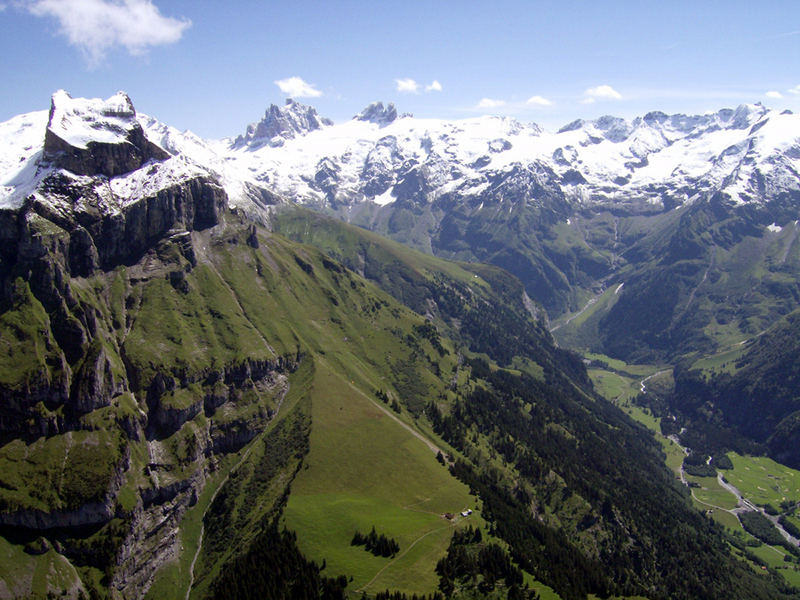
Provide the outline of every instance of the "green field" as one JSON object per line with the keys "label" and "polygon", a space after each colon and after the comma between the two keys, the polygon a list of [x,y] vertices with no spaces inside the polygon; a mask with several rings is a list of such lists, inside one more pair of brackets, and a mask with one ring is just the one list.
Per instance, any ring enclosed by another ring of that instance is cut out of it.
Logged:
{"label": "green field", "polygon": [[656,433],[660,433],[660,419],[654,416],[650,410],[636,405],[631,402],[641,391],[641,381],[647,377],[654,381],[665,369],[652,365],[630,365],[622,361],[602,355],[589,353],[586,358],[608,365],[608,368],[593,367],[588,369],[588,374],[597,392],[610,401],[614,403],[631,417]]}
{"label": "green field", "polygon": [[615,372],[596,368],[589,368],[588,373],[597,391],[606,398],[610,400],[626,400],[633,397],[638,393],[640,389],[636,382]]}
{"label": "green field", "polygon": [[776,548],[766,544],[761,545],[761,546],[749,548],[752,553],[757,556],[771,567],[776,568],[782,567],[785,565],[784,560],[786,553],[782,548]]}
{"label": "green field", "polygon": [[[641,392],[642,381],[646,380],[647,390],[654,390],[669,389],[673,384],[671,372],[671,368],[662,365],[632,364],[597,353],[586,353],[585,357],[592,362],[587,370],[596,390],[607,399],[618,404],[622,408],[627,410],[632,399],[638,396]],[[649,427],[653,423],[644,423]]]}
{"label": "green field", "polygon": [[789,584],[795,587],[800,588],[800,569],[796,564],[791,566],[779,568],[778,572],[780,573]]}
{"label": "green field", "polygon": [[723,527],[731,531],[743,531],[741,524],[735,514],[720,510],[714,510],[711,514],[712,518]]}
{"label": "green field", "polygon": [[603,354],[588,352],[584,356],[590,360],[605,363],[610,369],[614,371],[626,373],[635,377],[647,377],[662,369],[662,366],[646,364],[630,364],[618,359],[613,358]]}
{"label": "green field", "polygon": [[744,354],[746,347],[744,344],[737,344],[732,348],[728,349],[717,354],[700,359],[693,363],[692,368],[702,370],[708,375],[716,375],[724,373],[732,374],[736,372],[736,360]]}
{"label": "green field", "polygon": [[739,490],[746,497],[758,505],[770,504],[778,509],[781,502],[788,501],[800,502],[800,472],[780,464],[767,457],[742,456],[735,453],[728,454],[735,468],[725,472],[726,479]]}
{"label": "green field", "polygon": [[552,332],[559,344],[576,349],[589,350],[598,338],[598,322],[606,314],[619,298],[617,291],[619,285],[613,285],[605,290],[599,295],[593,297],[589,296],[582,298],[582,305],[579,310],[569,314],[562,315],[554,324]]}
{"label": "green field", "polygon": [[[313,427],[310,453],[292,488],[292,493],[285,512],[286,526],[298,533],[298,542],[302,551],[319,562],[325,560],[329,577],[343,573],[354,576],[348,591],[363,590],[373,593],[389,588],[409,593],[429,593],[439,585],[434,569],[437,559],[445,554],[454,527],[468,523],[484,526],[479,507],[466,486],[455,479],[436,461],[433,449],[402,426],[378,404],[321,362],[311,389]],[[368,532],[373,526],[380,532],[397,540],[402,550],[394,559],[376,557],[350,544],[354,531]],[[458,513],[467,507],[476,511],[468,518],[444,519],[443,513]]]}
{"label": "green field", "polygon": [[635,405],[628,404],[621,407],[630,417],[644,425],[656,433],[660,433],[660,418],[654,417],[649,409],[640,407]]}
{"label": "green field", "polygon": [[732,509],[737,506],[737,501],[734,495],[722,487],[719,483],[716,477],[699,477],[686,474],[686,480],[696,483],[701,487],[692,489],[693,495],[697,500],[711,508]]}
{"label": "green field", "polygon": [[686,455],[682,448],[677,444],[671,440],[662,436],[657,437],[661,443],[666,456],[666,464],[675,474],[677,479],[678,478],[683,461]]}
{"label": "green field", "polygon": [[[33,600],[42,600],[82,589],[80,577],[74,566],[63,556],[51,548],[41,555],[34,555],[27,553],[22,546],[13,544],[0,537],[0,597],[24,597]],[[19,573],[28,573],[28,578],[20,580]]]}

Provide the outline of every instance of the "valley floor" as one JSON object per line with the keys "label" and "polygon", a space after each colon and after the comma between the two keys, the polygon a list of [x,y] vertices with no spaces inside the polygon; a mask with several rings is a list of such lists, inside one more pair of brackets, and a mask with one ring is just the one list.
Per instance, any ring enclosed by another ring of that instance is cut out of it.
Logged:
{"label": "valley floor", "polygon": [[[773,568],[792,586],[800,586],[800,569],[795,559],[782,547],[763,543],[745,530],[738,517],[741,512],[756,511],[768,518],[788,541],[796,546],[800,544],[800,540],[788,534],[778,522],[778,517],[765,511],[764,506],[774,507],[791,500],[800,501],[800,472],[765,457],[741,456],[735,453],[728,454],[733,464],[733,469],[718,472],[715,477],[699,477],[686,473],[683,468],[683,460],[690,450],[681,446],[675,436],[665,436],[661,434],[660,421],[648,408],[637,405],[633,400],[641,393],[646,394],[650,385],[659,386],[668,385],[672,370],[661,365],[632,365],[597,354],[587,354],[587,359],[591,361],[589,372],[595,386],[599,392],[653,432],[662,445],[667,465],[688,489],[696,508],[712,518],[731,534],[742,541],[758,560],[754,561],[732,546],[731,551],[742,559],[751,560],[754,569]],[[797,526],[800,522],[796,516],[789,516],[789,520]]]}

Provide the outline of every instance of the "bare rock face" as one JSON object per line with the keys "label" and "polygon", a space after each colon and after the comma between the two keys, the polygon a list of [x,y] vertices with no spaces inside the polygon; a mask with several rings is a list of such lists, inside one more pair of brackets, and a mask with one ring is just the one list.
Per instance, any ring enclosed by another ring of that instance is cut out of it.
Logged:
{"label": "bare rock face", "polygon": [[0,440],[21,436],[27,439],[58,434],[77,426],[80,417],[104,406],[129,389],[119,359],[112,360],[113,351],[98,343],[96,308],[85,303],[72,291],[72,277],[90,277],[102,270],[110,271],[120,265],[133,264],[163,239],[183,233],[183,255],[194,257],[189,232],[217,226],[227,205],[227,196],[217,181],[206,172],[171,157],[146,139],[130,99],[122,92],[106,100],[73,99],[64,91],[53,95],[43,151],[43,174],[18,208],[0,209],[0,307],[3,311],[21,303],[39,306],[47,316],[47,325],[41,328],[42,363],[19,383],[0,383],[0,396],[5,400],[0,410]]}
{"label": "bare rock face", "polygon": [[267,144],[274,147],[283,145],[285,141],[332,124],[330,120],[319,116],[316,110],[312,107],[301,104],[290,98],[288,98],[284,107],[279,107],[273,104],[268,108],[263,119],[257,123],[249,125],[245,134],[237,137],[233,144],[234,148],[247,147],[256,148]]}
{"label": "bare rock face", "polygon": [[77,175],[91,176],[100,175],[111,177],[133,171],[150,161],[160,161],[168,158],[169,154],[148,140],[136,118],[136,112],[128,96],[121,92],[105,101],[98,100],[74,99],[66,92],[59,91],[52,96],[48,126],[45,134],[44,157],[56,166],[67,170]]}
{"label": "bare rock face", "polygon": [[[175,181],[147,196],[128,203],[117,214],[105,215],[102,210],[102,199],[84,198],[83,211],[79,216],[83,227],[87,230],[97,254],[97,261],[101,268],[109,269],[118,264],[130,262],[137,259],[146,250],[170,231],[176,229],[189,231],[206,229],[218,224],[227,203],[227,197],[221,187],[209,177],[200,176],[187,180]],[[78,264],[91,266],[93,252],[89,244],[76,248],[81,254],[75,259]]]}
{"label": "bare rock face", "polygon": [[388,103],[385,108],[382,102],[376,102],[369,105],[360,113],[353,118],[362,121],[366,121],[378,124],[382,127],[388,125],[396,120],[398,116],[396,108],[393,103]]}
{"label": "bare rock face", "polygon": [[89,350],[80,369],[75,375],[75,384],[70,400],[71,408],[80,413],[87,413],[99,408],[110,405],[111,399],[125,391],[125,383],[115,374],[109,357],[106,351],[100,343],[95,341]]}
{"label": "bare rock face", "polygon": [[[46,539],[66,561],[104,565],[114,597],[137,598],[144,596],[159,566],[181,553],[178,528],[186,509],[196,503],[210,473],[215,472],[220,455],[238,451],[265,429],[288,389],[286,373],[294,369],[301,356],[253,357],[222,365],[160,368],[161,350],[152,348],[152,369],[130,358],[125,341],[135,319],[142,314],[142,293],[150,280],[166,277],[178,293],[187,293],[186,275],[206,259],[204,240],[215,240],[217,231],[207,231],[224,222],[228,198],[218,180],[209,171],[179,157],[170,156],[146,139],[129,99],[122,93],[104,101],[73,99],[63,91],[54,95],[44,145],[17,201],[0,207],[0,315],[10,314],[3,324],[0,362],[0,442],[24,445],[34,458],[21,466],[20,482],[42,476],[28,489],[0,477],[0,524]],[[258,231],[251,225],[241,236],[251,248],[259,248]],[[90,529],[110,534],[109,540],[83,536]],[[48,550],[41,542],[28,547],[31,554]],[[45,475],[61,473],[57,490]],[[252,397],[264,404],[250,411]]]}

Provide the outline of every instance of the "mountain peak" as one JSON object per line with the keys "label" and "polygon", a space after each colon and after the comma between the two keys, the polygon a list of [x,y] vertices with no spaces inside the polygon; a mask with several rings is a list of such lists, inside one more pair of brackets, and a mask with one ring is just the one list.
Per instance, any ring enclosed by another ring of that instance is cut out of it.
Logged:
{"label": "mountain peak", "polygon": [[586,121],[582,119],[577,119],[563,126],[557,130],[558,135],[559,134],[577,130],[581,128],[585,125]]}
{"label": "mountain peak", "polygon": [[274,104],[270,105],[261,121],[249,125],[245,134],[237,137],[232,146],[237,148],[245,146],[252,148],[256,148],[266,145],[274,147],[283,145],[286,141],[333,124],[331,120],[319,116],[315,108],[298,102],[291,98],[287,98],[283,108]]}
{"label": "mountain peak", "polygon": [[110,177],[135,170],[150,160],[165,160],[170,155],[146,138],[139,122],[132,102],[126,93],[119,92],[105,100],[100,99],[73,98],[67,91],[59,90],[52,97],[44,143],[44,156],[56,166],[80,175],[103,175]]}
{"label": "mountain peak", "polygon": [[731,126],[737,129],[746,129],[750,127],[762,118],[769,110],[760,103],[753,104],[741,104],[734,110],[731,123]]}
{"label": "mountain peak", "polygon": [[605,138],[612,142],[621,142],[628,138],[633,129],[629,122],[622,118],[609,115],[604,115],[592,122],[594,127],[601,132]]}
{"label": "mountain peak", "polygon": [[52,95],[48,126],[48,130],[72,146],[85,149],[90,142],[115,143],[123,141],[138,124],[136,120],[136,112],[130,99],[125,92],[118,92],[106,100],[98,99],[74,98],[64,90],[59,90]]}
{"label": "mountain peak", "polygon": [[373,102],[353,118],[357,120],[371,122],[383,126],[388,125],[397,119],[398,115],[394,103],[389,103],[385,108],[382,102]]}

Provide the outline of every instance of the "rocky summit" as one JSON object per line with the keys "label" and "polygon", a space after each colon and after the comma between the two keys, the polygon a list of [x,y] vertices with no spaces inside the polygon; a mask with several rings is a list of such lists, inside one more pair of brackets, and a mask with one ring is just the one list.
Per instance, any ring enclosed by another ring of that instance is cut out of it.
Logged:
{"label": "rocky summit", "polygon": [[333,124],[329,119],[319,117],[316,111],[313,107],[303,105],[289,98],[284,107],[279,107],[273,104],[267,110],[263,119],[256,123],[249,125],[245,134],[237,137],[232,144],[233,148],[246,147],[252,149],[265,145],[272,147],[280,147],[288,140]]}

